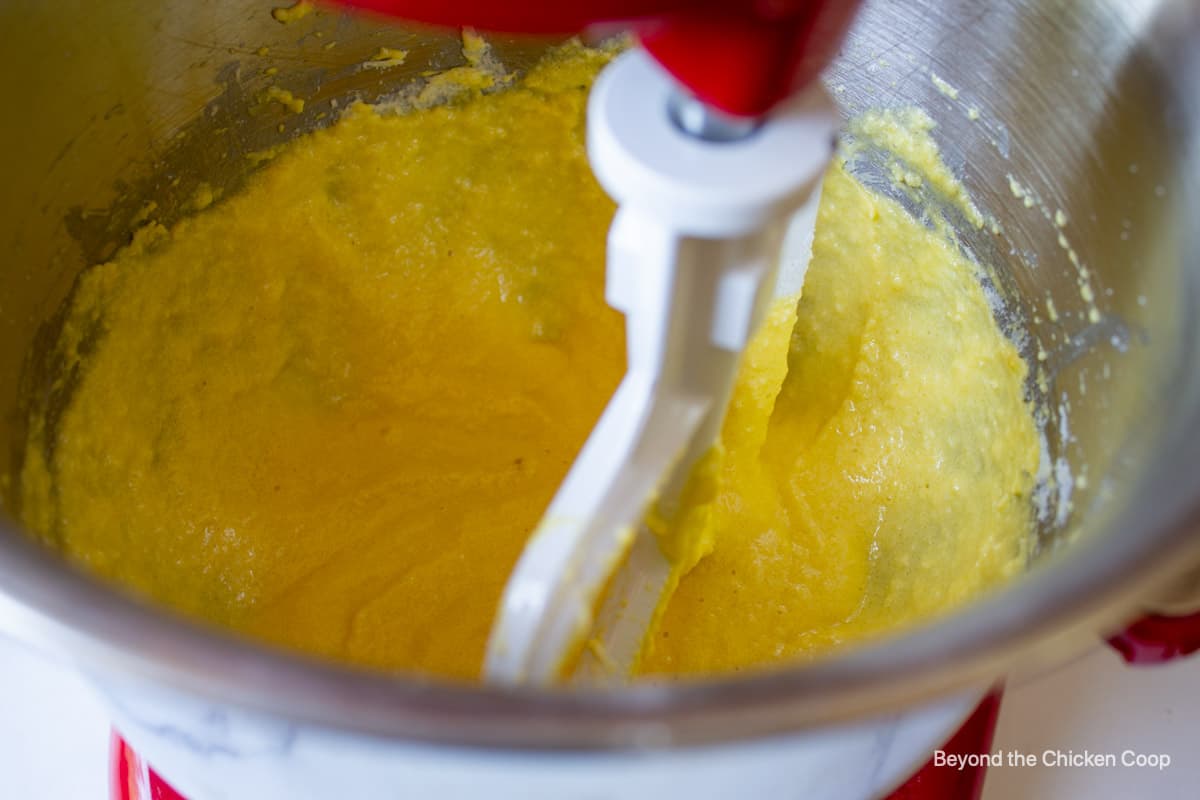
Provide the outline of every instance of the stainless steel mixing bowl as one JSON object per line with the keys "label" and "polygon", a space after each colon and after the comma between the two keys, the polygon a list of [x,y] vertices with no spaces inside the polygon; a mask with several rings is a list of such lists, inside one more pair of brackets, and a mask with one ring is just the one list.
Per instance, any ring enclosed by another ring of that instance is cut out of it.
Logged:
{"label": "stainless steel mixing bowl", "polygon": [[[248,154],[330,122],[350,96],[373,100],[460,56],[454,37],[325,12],[283,26],[256,0],[108,2],[9,0],[0,3],[0,86],[9,111],[0,136],[4,191],[0,204],[0,436],[7,453],[0,541],[0,587],[52,642],[92,671],[135,678],[281,716],[383,735],[476,745],[592,747],[729,741],[894,708],[1001,675],[1016,664],[1065,656],[1173,591],[1199,558],[1200,320],[1200,6],[1181,0],[972,0],[953,4],[922,0],[868,2],[827,82],[848,113],[876,106],[921,105],[937,122],[936,139],[980,206],[996,217],[997,231],[961,226],[961,246],[997,268],[1010,305],[1005,321],[1029,329],[1024,351],[1034,364],[1044,351],[1050,459],[1065,459],[1076,477],[1072,494],[1040,531],[1040,546],[1027,576],[950,617],[893,639],[809,664],[751,677],[593,693],[510,692],[362,672],[294,657],[185,622],[89,579],[20,533],[13,479],[21,463],[26,404],[46,400],[55,315],[79,270],[110,257],[129,237],[148,201],[166,223],[182,215],[201,181],[230,192],[255,168]],[[308,99],[302,115],[287,114],[259,100],[272,82]],[[358,69],[382,45],[410,50],[406,66],[383,71]],[[1092,321],[1062,235],[1091,277],[1101,316]],[[537,55],[538,44],[498,38],[500,59],[518,67]]]}

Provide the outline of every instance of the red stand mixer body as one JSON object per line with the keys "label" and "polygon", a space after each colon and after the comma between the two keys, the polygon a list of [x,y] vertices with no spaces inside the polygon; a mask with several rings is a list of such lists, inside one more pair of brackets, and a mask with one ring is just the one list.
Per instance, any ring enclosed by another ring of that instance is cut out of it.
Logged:
{"label": "red stand mixer body", "polygon": [[738,117],[758,117],[817,77],[837,51],[860,3],[855,0],[591,0],[577,4],[545,0],[517,3],[495,3],[484,0],[338,0],[343,4],[413,21],[450,26],[473,26],[484,30],[515,33],[566,34],[613,23],[636,33],[642,45],[694,96],[716,110]]}

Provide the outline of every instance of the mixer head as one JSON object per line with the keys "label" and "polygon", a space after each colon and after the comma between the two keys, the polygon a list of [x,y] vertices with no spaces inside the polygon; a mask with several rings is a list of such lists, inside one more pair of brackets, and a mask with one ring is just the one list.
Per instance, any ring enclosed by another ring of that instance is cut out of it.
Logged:
{"label": "mixer head", "polygon": [[737,117],[759,117],[813,81],[828,62],[833,58],[858,8],[859,0],[589,0],[573,3],[549,0],[503,3],[480,0],[338,0],[344,4],[413,21],[513,33],[567,34],[614,24],[631,29],[648,52],[695,98],[720,112]]}

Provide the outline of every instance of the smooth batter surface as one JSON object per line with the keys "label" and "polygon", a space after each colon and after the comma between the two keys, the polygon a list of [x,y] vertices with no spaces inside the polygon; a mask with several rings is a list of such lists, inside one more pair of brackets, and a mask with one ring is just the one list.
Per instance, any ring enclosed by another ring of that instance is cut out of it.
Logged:
{"label": "smooth batter surface", "polygon": [[[604,240],[613,208],[590,174],[582,142],[587,87],[607,55],[571,47],[507,89],[397,116],[358,107],[343,122],[287,147],[245,190],[172,229],[147,228],[126,252],[82,277],[58,342],[67,407],[35,413],[22,481],[23,514],[31,527],[78,562],[180,611],[283,646],[374,667],[475,679],[500,592],[516,557],[623,372],[622,319],[603,303]],[[727,428],[709,551],[683,579],[644,658],[647,672],[722,672],[812,653],[950,608],[1023,567],[1037,450],[1033,419],[1022,397],[1023,363],[997,329],[973,267],[941,239],[834,167],[827,178],[804,298],[780,301],[747,359]]]}

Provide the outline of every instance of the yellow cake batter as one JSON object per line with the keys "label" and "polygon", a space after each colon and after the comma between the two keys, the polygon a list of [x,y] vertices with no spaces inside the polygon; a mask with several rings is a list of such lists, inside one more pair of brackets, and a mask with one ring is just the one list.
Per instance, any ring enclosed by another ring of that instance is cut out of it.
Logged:
{"label": "yellow cake batter", "polygon": [[[336,125],[286,147],[244,190],[168,231],[148,226],[125,252],[81,277],[57,346],[68,405],[35,411],[21,484],[24,516],[32,529],[86,567],[180,611],[283,646],[373,667],[475,679],[500,592],[518,554],[623,372],[622,319],[603,302],[604,242],[613,207],[591,176],[582,141],[587,88],[608,54],[570,46],[509,87],[485,95],[475,87],[444,105],[396,115],[358,106]],[[1030,526],[1029,498],[1038,457],[1033,417],[1022,396],[1024,365],[997,328],[973,267],[950,245],[835,167],[827,177],[804,299],[779,301],[748,356],[725,432],[709,542],[698,564],[684,576],[642,661],[646,672],[689,673],[731,670],[813,653],[945,610],[1022,568]]]}

